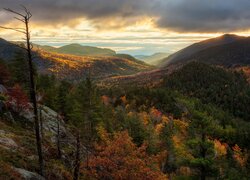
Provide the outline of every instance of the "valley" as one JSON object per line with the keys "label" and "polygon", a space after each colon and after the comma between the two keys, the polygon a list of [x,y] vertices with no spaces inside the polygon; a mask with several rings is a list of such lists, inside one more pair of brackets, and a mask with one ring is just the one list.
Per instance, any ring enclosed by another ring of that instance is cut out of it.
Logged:
{"label": "valley", "polygon": [[196,179],[200,177],[230,179],[249,177],[249,156],[250,124],[249,120],[250,104],[250,53],[249,38],[226,34],[222,36],[199,42],[185,48],[171,55],[164,53],[157,53],[152,56],[144,57],[134,57],[128,54],[120,54],[108,49],[71,44],[57,48],[50,46],[33,45],[32,53],[35,76],[40,134],[46,173],[42,175],[39,170],[34,129],[33,107],[29,95],[30,86],[25,52],[18,47],[19,43],[0,39],[0,172],[0,179],[73,179],[77,177],[76,172],[83,179],[123,179],[128,180],[132,177],[139,180],[144,179],[152,180],[179,179],[185,178]]}

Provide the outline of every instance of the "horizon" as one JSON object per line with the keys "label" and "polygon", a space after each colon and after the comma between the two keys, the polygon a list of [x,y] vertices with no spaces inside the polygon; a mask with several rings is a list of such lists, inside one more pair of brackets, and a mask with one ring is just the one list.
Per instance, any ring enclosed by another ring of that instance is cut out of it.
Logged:
{"label": "horizon", "polygon": [[[35,0],[29,3],[25,0],[16,0],[10,1],[6,0],[2,0],[0,7],[0,25],[10,27],[20,27],[20,24],[14,19],[12,15],[4,11],[3,8],[10,8],[21,12],[22,10],[18,4],[23,4],[32,12],[33,16],[31,20],[31,35],[33,44],[48,45],[56,47],[73,43],[90,46],[113,49],[118,53],[122,53],[134,55],[151,55],[158,52],[171,54],[194,43],[207,39],[223,35],[228,33],[248,36],[250,32],[248,15],[250,15],[247,8],[250,4],[250,2],[243,0],[237,1],[229,0],[226,5],[217,1],[207,2],[198,2],[194,0],[187,2],[182,0],[174,1],[155,0],[151,1],[147,0],[139,0],[135,1],[127,0],[122,1],[110,0],[103,1],[97,0],[83,0],[85,1],[74,0],[69,2],[65,0],[50,1],[46,0],[40,1]],[[16,41],[22,38],[18,33],[0,29],[1,37],[9,41]]]}

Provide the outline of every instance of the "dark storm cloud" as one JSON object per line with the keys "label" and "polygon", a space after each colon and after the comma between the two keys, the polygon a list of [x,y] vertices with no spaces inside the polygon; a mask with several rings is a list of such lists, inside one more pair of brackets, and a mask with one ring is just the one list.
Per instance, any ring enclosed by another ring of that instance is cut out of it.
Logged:
{"label": "dark storm cloud", "polygon": [[0,0],[1,2],[0,7],[8,7],[12,8],[17,9],[19,4],[23,4],[31,10],[34,15],[34,19],[37,21],[46,22],[63,22],[69,20],[73,18],[84,17],[91,19],[102,19],[113,16],[124,17],[128,18],[133,16],[137,16],[147,12],[146,4],[150,4],[150,0]]}
{"label": "dark storm cloud", "polygon": [[160,19],[158,20],[157,25],[164,28],[167,27],[179,31],[203,31],[207,32],[226,31],[240,30],[249,29],[250,25],[250,10],[249,12],[250,4],[250,0],[176,0],[170,1],[162,1],[159,12]]}
{"label": "dark storm cloud", "polygon": [[[228,31],[249,29],[250,25],[250,0],[0,0],[0,7],[8,7],[16,9],[18,8],[18,4],[22,4],[28,7],[32,12],[34,16],[34,21],[42,23],[54,24],[63,23],[67,23],[70,21],[80,17],[85,17],[99,25],[103,23],[103,26],[114,17],[117,18],[123,18],[125,22],[129,19],[134,19],[143,16],[157,17],[156,26],[163,28],[172,29],[177,31],[204,32],[211,32]],[[3,23],[7,21],[7,16],[0,11],[0,23]],[[120,20],[116,22],[117,26],[126,24]]]}

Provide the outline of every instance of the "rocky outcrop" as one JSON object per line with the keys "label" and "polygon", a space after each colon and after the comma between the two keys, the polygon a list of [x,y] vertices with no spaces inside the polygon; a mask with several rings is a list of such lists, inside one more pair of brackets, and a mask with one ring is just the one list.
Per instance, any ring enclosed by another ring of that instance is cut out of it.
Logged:
{"label": "rocky outcrop", "polygon": [[20,174],[25,180],[45,180],[45,178],[36,173],[28,171],[24,169],[18,168],[13,168],[16,172]]}
{"label": "rocky outcrop", "polygon": [[0,130],[0,146],[6,149],[16,149],[18,146],[16,142],[11,138],[12,136],[13,135],[3,130]]}
{"label": "rocky outcrop", "polygon": [[65,123],[59,114],[53,110],[48,107],[41,105],[39,107],[39,115],[42,121],[42,129],[51,133],[52,136],[51,139],[52,142],[56,142],[57,138],[58,130],[58,124],[59,122],[60,132],[60,136],[63,141],[68,141],[72,142],[73,136],[67,129]]}
{"label": "rocky outcrop", "polygon": [[6,88],[1,84],[0,85],[0,94],[6,94],[8,92]]}

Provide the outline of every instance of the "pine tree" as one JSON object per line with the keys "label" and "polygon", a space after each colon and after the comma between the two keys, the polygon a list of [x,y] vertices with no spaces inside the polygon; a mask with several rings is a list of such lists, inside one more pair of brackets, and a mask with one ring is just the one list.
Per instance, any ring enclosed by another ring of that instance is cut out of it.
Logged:
{"label": "pine tree", "polygon": [[189,165],[199,171],[199,175],[201,180],[205,180],[207,178],[205,177],[213,176],[216,174],[216,170],[217,170],[213,160],[214,154],[214,145],[213,141],[209,139],[209,134],[213,131],[212,127],[213,123],[213,119],[205,114],[197,111],[192,112],[192,117],[191,122],[189,128],[190,134],[189,132],[190,138],[187,143],[187,146],[191,149],[189,149],[191,154],[193,155],[193,159],[189,160]]}
{"label": "pine tree", "polygon": [[26,72],[29,72],[29,68],[28,65],[27,60],[23,51],[20,51],[16,53],[13,59],[9,64],[9,66],[12,76],[12,80],[13,78],[14,83],[18,83],[22,85],[22,87],[26,90],[28,90],[30,85],[29,84],[29,74]]}

